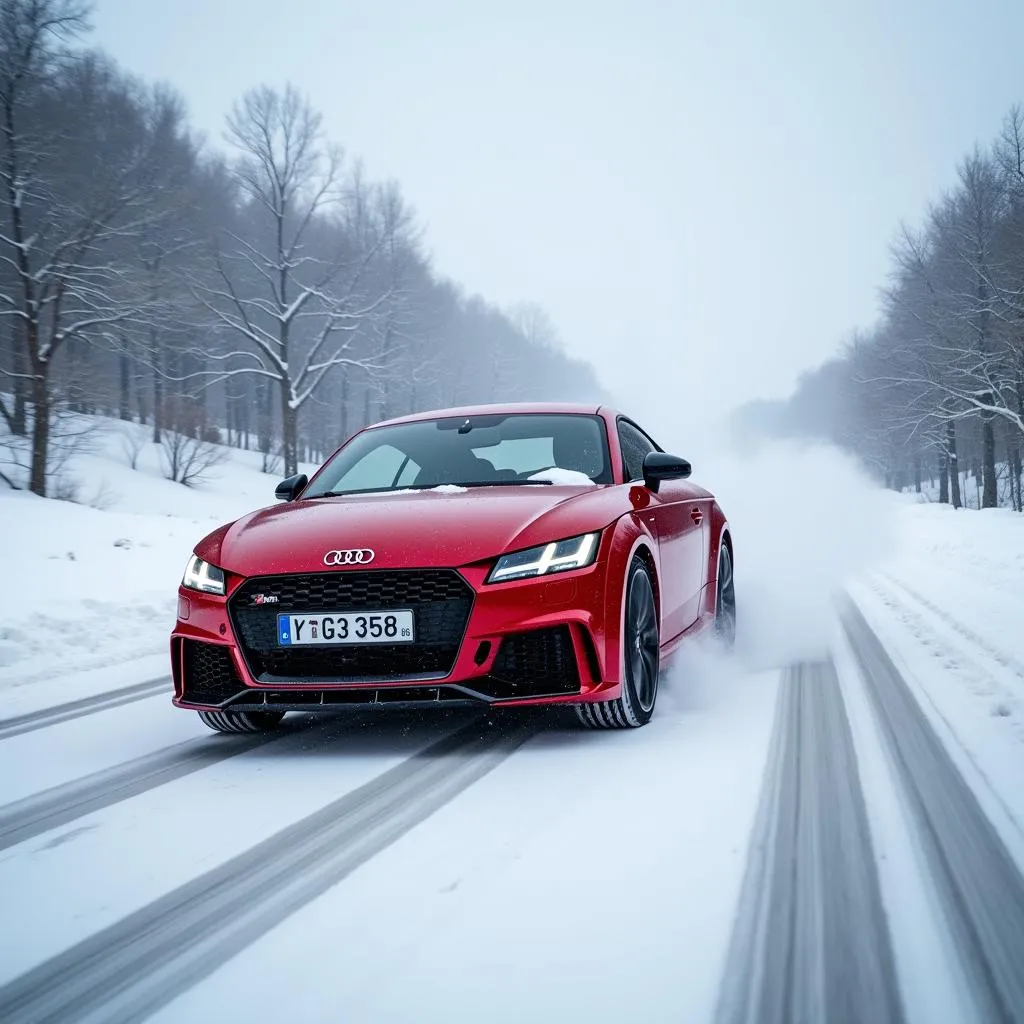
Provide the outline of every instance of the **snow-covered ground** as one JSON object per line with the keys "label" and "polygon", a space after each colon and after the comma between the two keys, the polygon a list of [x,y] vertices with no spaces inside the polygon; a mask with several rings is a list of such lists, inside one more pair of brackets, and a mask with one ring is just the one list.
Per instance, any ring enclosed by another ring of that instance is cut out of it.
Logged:
{"label": "snow-covered ground", "polygon": [[[849,718],[908,1021],[971,1020],[972,1003],[867,697],[855,655],[837,629],[833,596],[847,586],[1018,865],[1024,861],[1024,519],[1007,511],[955,511],[871,488],[853,462],[825,448],[770,445],[742,456],[711,451],[695,458],[695,478],[717,492],[735,531],[741,624],[737,655],[727,661],[701,648],[686,650],[663,685],[655,721],[645,730],[614,734],[579,732],[554,723],[316,898],[298,903],[278,925],[257,932],[239,955],[158,1008],[156,1019],[170,1023],[236,1016],[252,1020],[474,1020],[712,1020],[759,804],[777,716],[780,673],[795,662],[834,657]],[[188,885],[374,781],[455,728],[464,719],[403,717],[295,725],[267,746],[231,749],[161,694],[0,740],[0,891],[5,894],[0,953],[0,1003],[6,983]],[[103,422],[104,439],[71,465],[84,505],[0,490],[0,524],[8,541],[9,586],[0,591],[0,720],[167,674],[167,643],[179,575],[196,540],[220,523],[272,501],[276,477],[261,473],[259,454],[233,452],[193,490],[163,479],[157,446],[145,444],[136,469],[128,467],[121,434],[145,428]],[[189,769],[118,792],[103,781],[132,759],[179,756]],[[28,814],[47,790],[73,802],[83,778],[104,798],[52,826]],[[5,827],[28,819],[30,839],[5,842]]]}
{"label": "snow-covered ground", "polygon": [[[167,645],[175,614],[176,589],[194,544],[218,525],[272,502],[277,477],[260,472],[261,454],[224,448],[224,461],[210,470],[208,478],[191,488],[165,479],[162,449],[150,441],[147,427],[99,418],[85,418],[93,427],[92,451],[77,455],[65,472],[76,484],[81,503],[40,499],[27,492],[0,488],[0,529],[7,542],[4,554],[7,582],[0,592],[0,700],[6,717],[60,701],[167,674]],[[141,445],[134,470],[129,464],[129,450]]]}
{"label": "snow-covered ground", "polygon": [[896,553],[850,584],[850,589],[877,635],[881,638],[1010,849],[1024,869],[1024,573],[1024,516],[1006,509],[956,511],[944,505],[907,502],[898,505]]}

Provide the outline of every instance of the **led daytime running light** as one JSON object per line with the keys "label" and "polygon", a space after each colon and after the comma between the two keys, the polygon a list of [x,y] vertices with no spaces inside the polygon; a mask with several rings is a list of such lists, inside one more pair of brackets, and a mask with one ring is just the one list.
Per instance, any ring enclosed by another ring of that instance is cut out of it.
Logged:
{"label": "led daytime running light", "polygon": [[[489,583],[505,582],[518,579],[531,578],[585,567],[591,563],[596,552],[598,533],[589,533],[576,538],[555,542],[523,552],[502,556],[498,561],[488,580]],[[575,543],[574,549],[564,553],[564,547]],[[559,554],[559,549],[563,549],[563,553]]]}
{"label": "led daytime running light", "polygon": [[186,568],[182,582],[183,586],[189,589],[221,596],[225,594],[225,576],[223,570],[208,563],[197,556],[193,556]]}

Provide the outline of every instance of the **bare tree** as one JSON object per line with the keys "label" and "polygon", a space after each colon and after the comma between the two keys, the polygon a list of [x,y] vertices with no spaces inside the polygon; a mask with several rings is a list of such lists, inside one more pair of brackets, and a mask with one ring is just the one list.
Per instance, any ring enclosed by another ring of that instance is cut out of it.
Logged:
{"label": "bare tree", "polygon": [[147,443],[144,434],[130,426],[122,429],[120,433],[120,447],[127,465],[133,470],[138,469],[138,461]]}
{"label": "bare tree", "polygon": [[[1019,510],[1024,504],[1021,449],[1024,444],[1024,111],[1012,109],[991,152],[975,151],[959,164],[957,186],[931,209],[922,230],[902,229],[892,253],[892,275],[877,328],[852,346],[833,366],[840,374],[818,372],[803,381],[779,420],[798,419],[804,431],[826,434],[856,451],[892,486],[921,486],[924,473],[938,472],[940,499],[958,506],[967,499],[963,486],[971,474],[976,478],[978,507],[1008,503]],[[841,401],[843,379],[855,389]],[[845,416],[849,425],[840,432],[835,424]],[[822,389],[822,401],[814,401],[814,389]]]}
{"label": "bare tree", "polygon": [[507,312],[512,324],[528,343],[539,348],[554,350],[560,349],[561,344],[557,329],[547,310],[537,302],[519,302]]}
{"label": "bare tree", "polygon": [[[260,447],[267,470],[281,461],[293,473],[301,450],[306,459],[333,448],[339,437],[373,418],[433,406],[514,397],[563,398],[565,388],[600,399],[602,392],[591,371],[565,356],[539,307],[516,327],[508,315],[433,273],[411,211],[395,183],[373,184],[357,169],[343,174],[340,152],[325,139],[319,117],[295,90],[256,89],[244,95],[229,118],[227,135],[238,157],[229,167],[206,155],[190,136],[177,98],[128,78],[100,53],[71,48],[89,13],[86,0],[0,0],[0,435],[1,480],[43,494],[91,413],[152,424],[154,439],[169,431],[176,477],[185,441],[207,438],[206,427],[223,426],[229,443]],[[172,422],[184,402],[195,422],[184,430]]]}
{"label": "bare tree", "polygon": [[198,293],[219,324],[243,344],[216,354],[218,360],[242,360],[244,365],[230,372],[255,374],[278,388],[285,473],[297,471],[297,414],[334,368],[368,365],[371,360],[352,354],[352,338],[380,306],[384,296],[366,294],[365,274],[379,247],[379,239],[365,245],[342,227],[344,197],[340,151],[325,143],[319,114],[289,85],[282,94],[265,87],[247,92],[228,118],[228,139],[242,153],[234,169],[236,183],[246,202],[247,228],[223,239],[216,256],[219,285],[201,288]]}
{"label": "bare tree", "polygon": [[375,316],[367,319],[368,352],[377,363],[377,371],[373,376],[381,417],[393,415],[401,393],[423,375],[418,371],[422,363],[429,361],[428,338],[424,313],[429,301],[430,280],[428,263],[421,253],[420,236],[412,211],[405,202],[396,182],[388,182],[372,190],[370,216],[372,225],[363,247],[376,248],[376,256],[369,269],[370,291],[382,297]]}
{"label": "bare tree", "polygon": [[86,54],[68,60],[56,47],[61,37],[81,29],[86,7],[68,0],[10,0],[0,8],[0,102],[3,120],[0,165],[0,211],[7,226],[0,238],[0,258],[12,286],[0,295],[0,317],[17,326],[33,412],[29,488],[45,495],[51,440],[54,359],[62,349],[76,343],[105,339],[115,326],[137,317],[144,303],[132,274],[116,258],[115,250],[151,216],[146,201],[160,170],[154,149],[154,120],[161,115],[104,58]]}
{"label": "bare tree", "polygon": [[167,403],[166,414],[167,425],[161,436],[161,448],[164,459],[165,474],[168,479],[191,487],[207,479],[211,471],[225,461],[225,451],[217,442],[218,438],[205,433],[202,418],[198,415],[194,404],[186,400]]}

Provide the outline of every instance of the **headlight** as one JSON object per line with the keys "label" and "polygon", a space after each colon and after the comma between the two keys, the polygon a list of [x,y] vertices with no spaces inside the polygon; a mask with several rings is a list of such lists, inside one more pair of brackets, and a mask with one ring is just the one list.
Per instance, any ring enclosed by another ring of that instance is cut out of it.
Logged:
{"label": "headlight", "polygon": [[598,547],[599,533],[591,533],[502,556],[497,563],[487,579],[488,584],[540,576],[548,574],[583,568],[591,564],[595,559]]}
{"label": "headlight", "polygon": [[223,570],[204,561],[197,556],[193,556],[187,565],[182,581],[182,585],[187,588],[211,594],[225,595],[225,576]]}

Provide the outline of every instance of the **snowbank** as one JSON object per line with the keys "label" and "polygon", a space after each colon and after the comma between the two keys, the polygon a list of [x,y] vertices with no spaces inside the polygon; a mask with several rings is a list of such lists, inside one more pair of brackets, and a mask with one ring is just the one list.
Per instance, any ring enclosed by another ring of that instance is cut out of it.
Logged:
{"label": "snowbank", "polygon": [[[260,472],[261,455],[225,448],[223,462],[212,470],[208,481],[191,489],[163,478],[161,449],[148,440],[148,428],[97,418],[94,451],[76,456],[68,470],[83,505],[0,488],[0,526],[7,541],[3,561],[7,583],[0,591],[0,692],[5,714],[25,710],[20,688],[46,692],[48,701],[81,696],[75,675],[107,667],[123,681],[125,662],[147,659],[136,680],[167,673],[164,654],[174,620],[176,589],[186,561],[196,542],[217,526],[255,508],[273,503],[276,477]],[[110,687],[91,672],[88,691]],[[129,451],[138,447],[137,469],[129,468]]]}

